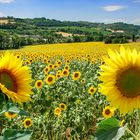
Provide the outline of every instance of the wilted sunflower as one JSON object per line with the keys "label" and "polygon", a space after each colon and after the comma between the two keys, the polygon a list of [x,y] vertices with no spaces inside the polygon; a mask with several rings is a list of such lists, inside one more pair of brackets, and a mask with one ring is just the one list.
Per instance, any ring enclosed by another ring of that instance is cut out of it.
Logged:
{"label": "wilted sunflower", "polygon": [[100,80],[104,83],[101,83],[100,87],[100,91],[104,94],[106,95],[108,100],[111,101],[111,105],[115,107],[115,108],[119,108],[121,113],[125,114],[130,111],[131,111],[135,108],[140,108],[140,53],[137,53],[135,49],[134,48],[132,52],[129,48],[125,49],[125,48],[121,46],[120,48],[120,52],[119,53],[115,51],[109,50],[109,54],[108,52],[110,58],[105,58],[105,64],[107,65],[102,65],[101,68],[102,70]]}
{"label": "wilted sunflower", "polygon": [[53,75],[51,74],[47,76],[46,81],[47,84],[50,85],[55,83],[56,77]]}
{"label": "wilted sunflower", "polygon": [[56,109],[55,107],[54,113],[55,115],[60,116],[61,112],[61,110],[58,106]]}
{"label": "wilted sunflower", "polygon": [[103,111],[102,113],[105,118],[111,118],[114,114],[115,109],[111,107],[107,106],[106,106]]}
{"label": "wilted sunflower", "polygon": [[37,89],[41,89],[43,85],[43,81],[42,80],[38,80],[35,82],[35,86]]}
{"label": "wilted sunflower", "polygon": [[78,80],[81,76],[81,73],[78,71],[79,72],[74,72],[72,76],[73,81],[74,80]]}
{"label": "wilted sunflower", "polygon": [[10,112],[5,112],[4,114],[7,118],[12,119],[16,117],[17,115],[17,114]]}
{"label": "wilted sunflower", "polygon": [[22,61],[15,56],[14,55],[14,54],[6,52],[1,58],[0,61],[0,90],[6,95],[14,101],[20,103],[26,102],[30,100],[30,94],[32,94],[31,90],[32,88],[30,84],[32,82],[31,77],[30,71],[28,67],[26,66],[22,66]]}
{"label": "wilted sunflower", "polygon": [[24,120],[24,127],[27,128],[31,127],[33,124],[32,120],[29,118],[28,118]]}
{"label": "wilted sunflower", "polygon": [[67,108],[67,107],[64,103],[60,103],[59,106],[60,109],[62,110],[66,110]]}

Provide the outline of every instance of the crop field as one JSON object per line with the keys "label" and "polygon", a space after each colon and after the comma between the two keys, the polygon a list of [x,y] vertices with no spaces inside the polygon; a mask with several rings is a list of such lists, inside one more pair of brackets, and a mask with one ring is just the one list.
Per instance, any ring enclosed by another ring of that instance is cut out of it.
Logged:
{"label": "crop field", "polygon": [[[81,55],[86,57],[87,55],[91,55],[91,57],[93,57],[97,58],[96,55],[99,55],[99,58],[103,56],[103,55],[107,55],[107,52],[109,48],[115,50],[119,50],[121,44],[105,44],[101,42],[88,42],[84,43],[71,43],[55,44],[39,45],[27,46],[20,50],[27,52],[32,52],[32,53],[36,52],[45,53],[51,56],[56,56],[60,55],[65,56],[81,56]],[[125,47],[134,48],[136,48],[139,52],[140,48],[140,43],[127,43],[122,45]]]}
{"label": "crop field", "polygon": [[6,140],[14,139],[15,140],[72,140],[119,140],[119,139],[126,140],[126,139],[137,140],[140,138],[139,131],[140,133],[140,110],[139,112],[140,105],[139,101],[140,97],[140,43],[116,44],[106,44],[99,42],[91,42],[87,43],[54,44],[27,46],[19,50],[5,51],[0,51],[0,100],[1,104],[0,109],[0,136]]}

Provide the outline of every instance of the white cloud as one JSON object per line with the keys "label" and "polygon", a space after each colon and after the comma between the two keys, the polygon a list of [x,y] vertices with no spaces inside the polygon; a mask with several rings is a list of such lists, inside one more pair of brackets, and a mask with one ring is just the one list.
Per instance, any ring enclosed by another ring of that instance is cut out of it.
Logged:
{"label": "white cloud", "polygon": [[126,6],[118,5],[110,5],[108,6],[101,7],[106,11],[109,12],[115,11],[118,11],[126,8]]}
{"label": "white cloud", "polygon": [[133,24],[140,25],[140,19],[138,18],[139,19],[134,19],[131,21]]}
{"label": "white cloud", "polygon": [[4,13],[0,12],[0,17],[5,17],[6,15]]}
{"label": "white cloud", "polygon": [[15,1],[16,0],[0,0],[0,3],[11,3]]}

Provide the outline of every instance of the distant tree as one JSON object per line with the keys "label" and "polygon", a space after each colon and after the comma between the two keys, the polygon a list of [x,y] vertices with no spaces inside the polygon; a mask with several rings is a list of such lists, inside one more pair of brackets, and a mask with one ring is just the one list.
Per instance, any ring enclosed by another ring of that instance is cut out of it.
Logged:
{"label": "distant tree", "polygon": [[110,37],[106,37],[104,40],[105,45],[106,44],[108,44],[112,43],[112,41]]}
{"label": "distant tree", "polygon": [[136,42],[136,39],[134,33],[132,36],[132,41],[135,42]]}

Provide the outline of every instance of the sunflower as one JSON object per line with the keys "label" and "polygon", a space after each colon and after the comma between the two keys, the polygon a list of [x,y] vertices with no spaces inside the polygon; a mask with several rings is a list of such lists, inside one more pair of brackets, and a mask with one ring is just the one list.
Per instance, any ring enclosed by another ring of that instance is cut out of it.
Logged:
{"label": "sunflower", "polygon": [[58,69],[57,74],[62,74],[62,72],[63,71],[59,70]]}
{"label": "sunflower", "polygon": [[73,80],[77,80],[81,77],[81,73],[78,71],[73,73],[72,78]]}
{"label": "sunflower", "polygon": [[68,65],[67,65],[63,68],[69,70],[70,66]]}
{"label": "sunflower", "polygon": [[96,88],[92,86],[88,89],[88,93],[92,95],[93,94],[96,92]]}
{"label": "sunflower", "polygon": [[28,60],[26,60],[25,64],[28,65],[30,64],[30,61]]}
{"label": "sunflower", "polygon": [[42,80],[38,80],[35,82],[35,86],[37,89],[41,89],[43,85],[43,81]]}
{"label": "sunflower", "polygon": [[69,64],[70,62],[69,58],[68,60],[67,58],[66,63]]}
{"label": "sunflower", "polygon": [[46,57],[45,59],[44,57],[43,62],[46,63],[47,61]]}
{"label": "sunflower", "polygon": [[20,57],[21,57],[19,53],[18,55],[17,53],[16,58],[20,59]]}
{"label": "sunflower", "polygon": [[79,99],[77,99],[76,102],[77,104],[81,104],[81,100]]}
{"label": "sunflower", "polygon": [[102,113],[105,118],[111,118],[114,114],[115,109],[111,107],[107,106],[103,109],[103,112]]}
{"label": "sunflower", "polygon": [[56,77],[53,75],[51,74],[47,76],[46,81],[47,84],[50,85],[55,83]]}
{"label": "sunflower", "polygon": [[65,69],[62,71],[63,76],[68,76],[69,74],[69,70]]}
{"label": "sunflower", "polygon": [[12,119],[16,117],[17,115],[17,114],[10,112],[5,112],[4,114],[7,118]]}
{"label": "sunflower", "polygon": [[62,75],[63,74],[56,74],[56,78],[60,78]]}
{"label": "sunflower", "polygon": [[82,79],[81,82],[83,84],[86,82],[85,79]]}
{"label": "sunflower", "polygon": [[55,71],[57,69],[59,65],[53,65],[52,69],[53,68]]}
{"label": "sunflower", "polygon": [[44,69],[44,73],[47,74],[48,74],[48,73],[50,69],[50,67],[46,66]]}
{"label": "sunflower", "polygon": [[24,123],[24,127],[27,128],[31,127],[33,124],[32,120],[30,118],[26,118],[23,123]]}
{"label": "sunflower", "polygon": [[106,65],[102,65],[101,67],[102,71],[100,74],[101,74],[100,79],[103,83],[100,84],[100,92],[101,92],[107,96],[107,99],[112,103],[110,104],[116,108],[119,108],[121,113],[125,114],[130,111],[133,111],[133,109],[138,108],[140,108],[140,62],[140,53],[137,53],[135,49],[132,50],[132,52],[129,48],[125,49],[125,48],[121,46],[120,48],[120,52],[119,53],[115,51],[109,50],[109,54],[108,52],[110,58],[105,58],[104,60]]}
{"label": "sunflower", "polygon": [[62,64],[62,61],[61,60],[57,60],[57,64],[60,65]]}
{"label": "sunflower", "polygon": [[66,110],[67,108],[67,107],[64,103],[60,103],[59,106],[60,109],[62,110]]}
{"label": "sunflower", "polygon": [[22,62],[21,60],[16,58],[16,56],[14,56],[14,54],[7,52],[0,58],[0,89],[2,92],[3,93],[14,101],[20,103],[26,102],[30,100],[31,100],[30,95],[32,92],[31,90],[32,88],[30,84],[32,82],[31,77],[30,71],[28,67],[26,66],[22,66]]}
{"label": "sunflower", "polygon": [[54,113],[55,115],[60,116],[61,112],[61,110],[58,106],[56,109],[55,107]]}
{"label": "sunflower", "polygon": [[53,68],[53,64],[49,64],[48,66],[51,70]]}

